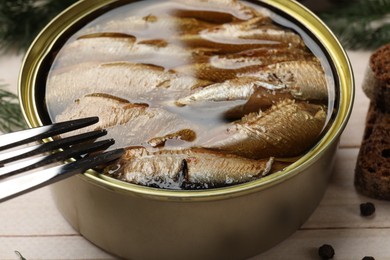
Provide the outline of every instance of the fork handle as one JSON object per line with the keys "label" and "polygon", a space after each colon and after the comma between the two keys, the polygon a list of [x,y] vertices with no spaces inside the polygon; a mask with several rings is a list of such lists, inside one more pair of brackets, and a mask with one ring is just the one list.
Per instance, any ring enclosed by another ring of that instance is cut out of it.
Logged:
{"label": "fork handle", "polygon": [[113,161],[118,158],[124,153],[124,149],[118,149],[109,151],[89,157],[85,157],[79,160],[69,163],[50,168],[40,171],[36,171],[28,172],[10,177],[0,181],[0,202],[2,202],[25,193],[61,180],[86,171],[100,165]]}

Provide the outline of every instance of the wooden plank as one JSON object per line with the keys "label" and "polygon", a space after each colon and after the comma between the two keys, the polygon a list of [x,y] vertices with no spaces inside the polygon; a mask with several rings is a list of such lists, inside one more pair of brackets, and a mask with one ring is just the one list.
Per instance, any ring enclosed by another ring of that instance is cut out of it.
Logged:
{"label": "wooden plank", "polygon": [[[335,260],[340,259],[346,260],[353,259],[361,259],[367,255],[373,256],[377,259],[390,259],[390,248],[386,245],[390,234],[390,229],[374,228],[372,229],[344,229],[322,230],[300,230],[294,233],[291,237],[264,253],[250,258],[250,260],[265,259],[281,260],[288,259],[299,259],[306,260],[319,259],[317,252],[319,246],[323,244],[331,244],[334,248],[336,252]],[[1,259],[16,259],[14,251],[16,250],[23,254],[27,259],[51,259],[55,260],[64,259],[116,259],[115,257],[90,244],[87,240],[79,236],[56,236],[54,237],[0,237],[0,255]]]}
{"label": "wooden plank", "polygon": [[14,93],[17,93],[17,87],[19,72],[21,65],[23,56],[21,55],[17,55],[10,53],[11,54],[0,55],[0,83],[1,85],[6,84],[8,89]]}
{"label": "wooden plank", "polygon": [[390,234],[390,229],[336,229],[334,230],[325,230],[297,231],[287,240],[279,244],[270,250],[258,256],[250,258],[250,260],[270,259],[275,260],[280,260],[295,259],[306,260],[321,259],[318,255],[318,249],[321,245],[326,244],[332,245],[335,251],[335,255],[334,260],[357,260],[361,259],[365,256],[372,256],[376,259],[390,259],[390,249],[388,245]]}
{"label": "wooden plank", "polygon": [[0,219],[1,223],[0,228],[0,236],[8,236],[49,235],[61,234],[62,235],[72,235],[77,234],[69,224],[64,219],[57,209],[52,199],[51,192],[49,187],[42,188],[0,204]]}
{"label": "wooden plank", "polygon": [[39,259],[62,260],[80,259],[87,260],[104,260],[115,259],[115,257],[105,252],[91,244],[91,243],[82,237],[77,235],[75,236],[63,236],[59,235],[57,236],[32,236],[22,237],[18,236],[14,237],[8,237],[0,236],[0,259],[17,259],[15,252],[16,251],[20,252],[26,259]]}
{"label": "wooden plank", "polygon": [[[357,148],[353,149],[340,149],[337,154],[334,171],[327,190],[319,206],[302,228],[307,229],[351,228],[371,228],[375,227],[382,228],[390,228],[390,224],[388,216],[388,212],[390,212],[390,204],[386,201],[372,199],[360,194],[355,190],[354,183],[354,173],[357,156],[359,150]],[[360,216],[360,204],[368,201],[373,202],[376,206],[376,213],[369,218]]]}
{"label": "wooden plank", "polygon": [[354,73],[356,94],[355,95],[355,101],[351,116],[346,127],[344,132],[341,137],[340,142],[340,147],[360,147],[361,139],[363,135],[365,118],[368,108],[369,103],[369,99],[365,95],[362,90],[362,84],[368,64],[368,61],[371,54],[370,52],[359,52],[349,51],[348,53],[352,66]]}

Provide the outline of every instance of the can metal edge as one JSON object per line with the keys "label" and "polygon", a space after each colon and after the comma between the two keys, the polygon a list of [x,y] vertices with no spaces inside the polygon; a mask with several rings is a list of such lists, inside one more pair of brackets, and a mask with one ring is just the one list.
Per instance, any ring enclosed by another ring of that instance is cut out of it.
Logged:
{"label": "can metal edge", "polygon": [[[268,188],[293,177],[316,161],[328,146],[337,141],[346,124],[352,109],[354,94],[354,84],[353,75],[350,63],[344,50],[333,34],[320,19],[304,7],[294,1],[276,0],[263,0],[259,1],[272,6],[293,17],[311,31],[327,51],[336,69],[340,87],[340,104],[336,118],[328,132],[315,147],[296,162],[285,170],[256,181],[219,189],[199,191],[170,191],[139,186],[108,179],[91,172],[78,177],[87,181],[111,190],[116,190],[138,196],[166,200],[174,200],[195,201],[212,200],[243,195]],[[39,117],[34,97],[36,88],[35,80],[43,59],[48,54],[60,35],[71,27],[82,18],[109,4],[124,2],[119,0],[104,0],[92,1],[82,0],[70,7],[54,19],[45,28],[38,36],[29,49],[24,59],[19,79],[19,95],[23,113],[30,127],[42,125],[42,121]]]}

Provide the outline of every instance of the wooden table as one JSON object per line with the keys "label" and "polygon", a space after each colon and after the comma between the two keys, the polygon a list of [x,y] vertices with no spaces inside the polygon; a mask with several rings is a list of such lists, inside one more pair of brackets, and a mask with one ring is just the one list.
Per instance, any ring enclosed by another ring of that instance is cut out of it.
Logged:
{"label": "wooden table", "polygon": [[[390,204],[386,201],[377,201],[358,194],[353,187],[354,169],[364,128],[364,122],[368,106],[368,100],[362,92],[361,87],[362,82],[370,54],[369,52],[355,52],[349,51],[349,56],[354,69],[356,84],[356,99],[352,116],[345,131],[342,135],[333,174],[329,186],[323,199],[319,206],[306,223],[288,239],[263,254],[254,257],[251,259],[320,259],[317,254],[318,247],[325,243],[333,245],[336,252],[335,259],[361,259],[368,254],[378,259],[390,259],[390,247],[387,243],[390,239]],[[0,259],[18,259],[14,251],[18,250],[28,259],[116,259],[109,254],[96,247],[74,231],[58,212],[52,199],[49,186],[0,204]],[[3,55],[0,59],[0,79],[4,80],[12,90],[16,91],[17,79],[22,57],[18,55]],[[370,200],[375,203],[377,210],[374,216],[368,218],[360,217],[359,204]]]}

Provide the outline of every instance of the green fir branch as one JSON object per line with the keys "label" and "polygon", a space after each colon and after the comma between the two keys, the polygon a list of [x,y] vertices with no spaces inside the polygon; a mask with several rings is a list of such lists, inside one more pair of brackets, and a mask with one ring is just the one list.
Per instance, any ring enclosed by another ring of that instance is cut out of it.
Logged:
{"label": "green fir branch", "polygon": [[390,0],[350,0],[352,1],[342,3],[327,11],[319,14],[319,15],[327,24],[340,40],[344,47],[352,49],[375,49],[385,44],[390,43]]}
{"label": "green fir branch", "polygon": [[76,0],[0,0],[0,50],[5,51],[11,49],[19,51],[23,51],[26,50],[36,36],[50,20],[67,7],[76,2]]}
{"label": "green fir branch", "polygon": [[10,132],[23,129],[27,127],[22,114],[18,99],[16,95],[4,89],[5,85],[0,85],[0,132]]}

